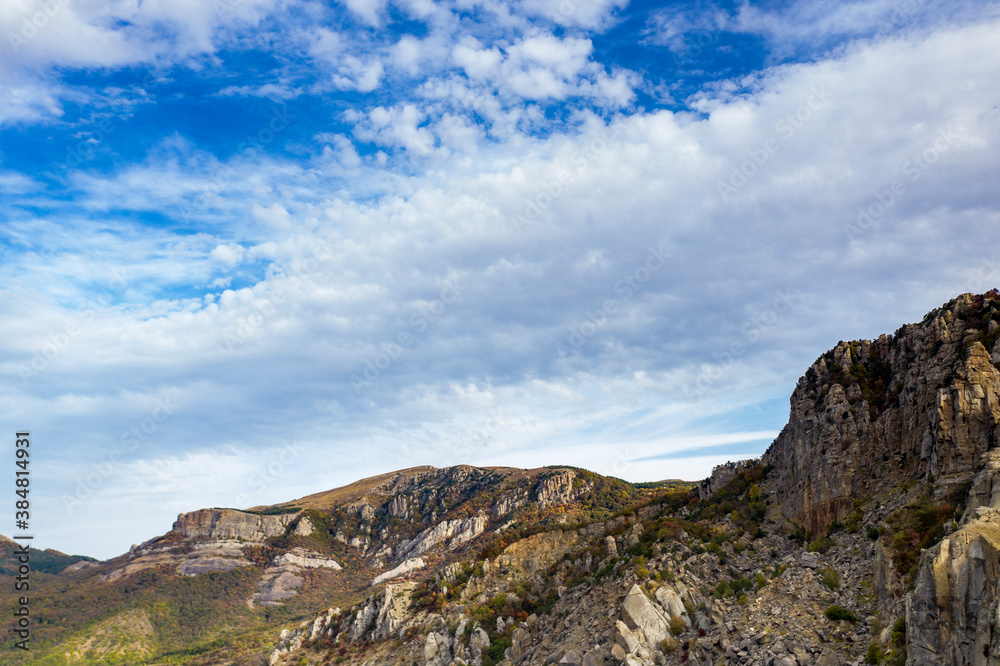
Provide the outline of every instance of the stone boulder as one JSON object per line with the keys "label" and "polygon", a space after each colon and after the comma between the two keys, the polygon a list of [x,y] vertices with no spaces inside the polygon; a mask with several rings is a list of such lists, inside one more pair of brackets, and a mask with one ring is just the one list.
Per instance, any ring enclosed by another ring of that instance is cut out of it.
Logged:
{"label": "stone boulder", "polygon": [[637,585],[633,585],[622,604],[621,611],[621,620],[637,639],[648,647],[656,646],[669,635],[669,626],[663,615],[662,611],[657,608]]}

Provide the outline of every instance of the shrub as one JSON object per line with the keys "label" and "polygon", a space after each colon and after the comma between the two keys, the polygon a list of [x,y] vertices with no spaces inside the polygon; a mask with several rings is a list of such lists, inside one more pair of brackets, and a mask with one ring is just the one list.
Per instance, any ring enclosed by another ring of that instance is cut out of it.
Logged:
{"label": "shrub", "polygon": [[685,626],[684,622],[678,617],[672,617],[669,623],[669,627],[670,633],[674,636],[678,636],[684,632]]}
{"label": "shrub", "polygon": [[489,602],[489,607],[496,613],[502,613],[507,605],[507,598],[505,593],[497,593]]}
{"label": "shrub", "polygon": [[486,605],[473,608],[470,614],[473,619],[483,624],[489,624],[495,617],[495,613]]}
{"label": "shrub", "polygon": [[839,576],[836,570],[832,568],[828,568],[823,571],[822,581],[829,589],[834,590],[838,589],[840,587]]}
{"label": "shrub", "polygon": [[857,622],[858,620],[857,616],[851,611],[837,605],[831,605],[824,613],[827,618],[832,621],[840,621],[845,620],[849,622]]}
{"label": "shrub", "polygon": [[670,637],[665,637],[660,643],[660,650],[666,655],[670,655],[674,654],[677,650],[679,645],[677,640]]}
{"label": "shrub", "polygon": [[816,552],[825,553],[831,546],[835,545],[833,540],[827,536],[823,536],[813,540],[809,544],[807,548],[808,552]]}
{"label": "shrub", "polygon": [[877,642],[872,642],[869,646],[866,653],[865,663],[870,664],[879,664],[884,660],[885,655],[881,645]]}

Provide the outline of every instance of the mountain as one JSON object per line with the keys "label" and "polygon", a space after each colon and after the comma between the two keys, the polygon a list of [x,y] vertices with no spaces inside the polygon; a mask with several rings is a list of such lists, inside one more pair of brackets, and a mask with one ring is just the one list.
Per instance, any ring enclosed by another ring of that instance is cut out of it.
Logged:
{"label": "mountain", "polygon": [[921,666],[1000,663],[998,604],[1000,574],[1000,434],[1000,294],[961,295],[915,323],[872,341],[841,342],[810,365],[792,393],[788,423],[761,459],[718,466],[700,485],[674,481],[634,484],[570,467],[532,469],[457,467],[404,469],[289,502],[242,511],[215,507],[181,515],[171,531],[106,562],[82,561],[39,575],[32,603],[35,647],[28,662],[0,652],[0,663],[243,664],[250,665],[335,664],[419,666],[729,664],[820,666],[869,663]]}

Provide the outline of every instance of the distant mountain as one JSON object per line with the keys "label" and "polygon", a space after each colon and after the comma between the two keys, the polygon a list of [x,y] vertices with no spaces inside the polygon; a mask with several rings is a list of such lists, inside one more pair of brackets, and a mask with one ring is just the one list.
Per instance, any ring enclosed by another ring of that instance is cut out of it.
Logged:
{"label": "distant mountain", "polygon": [[180,515],[171,531],[100,564],[51,552],[58,575],[41,574],[33,601],[36,647],[28,662],[0,652],[0,663],[245,664],[277,666],[335,664],[420,666],[730,664],[791,666],[1000,664],[1000,631],[996,631],[1000,582],[1000,293],[959,296],[923,319],[873,341],[842,342],[811,365],[792,393],[790,420],[761,460],[728,463],[698,485],[675,481],[633,484],[572,467],[533,469],[419,466],[285,503],[243,511],[215,508]]}
{"label": "distant mountain", "polygon": [[[95,558],[73,555],[68,555],[52,549],[40,550],[29,546],[28,552],[32,573],[37,572],[48,574],[57,574],[63,572],[66,568],[81,562],[97,562]],[[20,549],[20,545],[7,537],[0,535],[0,576],[17,576],[18,562],[14,553]]]}

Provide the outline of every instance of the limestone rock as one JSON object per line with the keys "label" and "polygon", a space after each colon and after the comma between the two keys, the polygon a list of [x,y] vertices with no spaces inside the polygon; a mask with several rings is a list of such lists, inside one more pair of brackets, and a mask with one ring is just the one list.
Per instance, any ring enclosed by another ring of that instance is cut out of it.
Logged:
{"label": "limestone rock", "polygon": [[295,548],[290,551],[277,557],[273,561],[273,565],[280,567],[315,568],[328,568],[336,570],[342,569],[341,565],[331,558],[325,557],[314,551],[302,548]]}
{"label": "limestone rock", "polygon": [[291,573],[287,572],[282,572],[273,578],[262,584],[258,593],[253,595],[254,601],[266,605],[272,605],[292,597],[304,582],[302,578]]}
{"label": "limestone rock", "polygon": [[607,536],[605,539],[606,552],[608,557],[611,558],[617,557],[618,555],[617,545],[615,539],[611,536]]}
{"label": "limestone rock", "polygon": [[480,515],[464,520],[455,520],[445,521],[425,530],[411,540],[403,541],[396,549],[396,558],[399,559],[415,557],[429,550],[439,544],[450,540],[449,547],[453,548],[473,539],[484,531],[487,521],[485,516]]}
{"label": "limestone rock", "polygon": [[676,618],[686,614],[686,610],[684,606],[681,598],[673,588],[669,585],[662,585],[655,591],[654,596],[668,614],[670,618]]}
{"label": "limestone rock", "polygon": [[540,478],[534,490],[534,500],[543,508],[570,502],[574,495],[574,481],[577,475],[573,470],[561,470]]}
{"label": "limestone rock", "polygon": [[621,618],[625,625],[639,638],[638,631],[644,637],[639,640],[648,646],[655,646],[664,638],[670,635],[668,625],[656,608],[637,585],[633,585],[622,604],[621,613]]}
{"label": "limestone rock", "polygon": [[858,498],[864,500],[908,480],[932,477],[948,484],[969,480],[979,472],[982,454],[1000,445],[1000,375],[982,341],[988,340],[989,324],[999,318],[1000,294],[995,291],[980,295],[964,294],[930,314],[920,323],[903,326],[894,336],[884,335],[873,341],[842,342],[815,362],[799,381],[792,395],[790,419],[761,461],[775,467],[774,487],[782,512],[818,535],[833,521],[843,521]]}
{"label": "limestone rock", "polygon": [[372,582],[372,586],[376,586],[383,582],[409,573],[426,566],[425,562],[422,558],[418,557],[405,561],[393,569],[383,573],[375,577]]}
{"label": "limestone rock", "polygon": [[966,665],[987,666],[1000,657],[1000,633],[996,632],[997,607],[1000,596],[1000,519],[992,510],[980,508],[981,516],[935,546],[922,553],[914,591],[906,608],[908,656],[908,666],[951,666]]}
{"label": "limestone rock", "polygon": [[180,515],[173,526],[173,530],[189,538],[201,537],[215,539],[237,539],[253,543],[261,542],[266,538],[283,534],[287,525],[291,522],[296,514],[261,515],[228,509],[203,509],[198,511]]}

